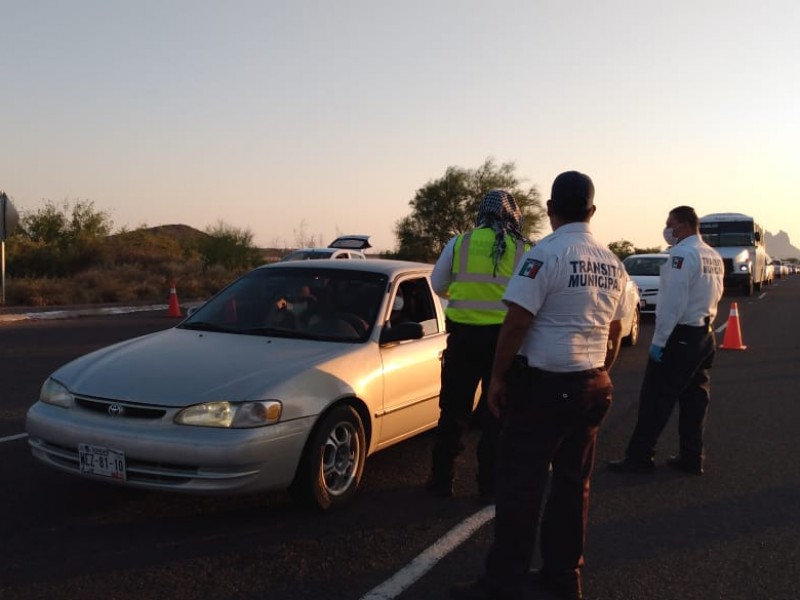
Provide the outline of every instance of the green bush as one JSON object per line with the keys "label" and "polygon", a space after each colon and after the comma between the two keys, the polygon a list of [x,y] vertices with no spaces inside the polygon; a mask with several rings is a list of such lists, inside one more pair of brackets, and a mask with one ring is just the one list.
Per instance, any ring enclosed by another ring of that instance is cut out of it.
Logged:
{"label": "green bush", "polygon": [[[264,261],[263,252],[251,246],[252,235],[221,223],[208,234],[180,224],[125,231],[112,235],[95,235],[94,232],[106,230],[88,213],[85,205],[81,203],[77,219],[70,217],[66,208],[60,213],[51,204],[23,222],[25,226],[7,241],[6,306],[49,306],[106,303],[168,303],[171,284],[175,284],[180,301],[208,298],[239,275]],[[91,225],[88,230],[79,228],[81,223]]]}

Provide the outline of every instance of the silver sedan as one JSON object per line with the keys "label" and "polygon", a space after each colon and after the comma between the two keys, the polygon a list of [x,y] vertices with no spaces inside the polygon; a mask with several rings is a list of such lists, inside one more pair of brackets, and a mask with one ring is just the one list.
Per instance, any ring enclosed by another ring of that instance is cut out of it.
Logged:
{"label": "silver sedan", "polygon": [[291,489],[299,499],[325,509],[349,501],[357,491],[367,456],[437,425],[441,356],[447,342],[441,305],[428,284],[431,265],[383,260],[350,261],[320,260],[279,263],[261,267],[236,280],[172,329],[129,340],[84,356],[56,370],[44,383],[39,399],[28,411],[26,424],[33,455],[48,465],[76,475],[145,489],[203,493],[231,493]]}

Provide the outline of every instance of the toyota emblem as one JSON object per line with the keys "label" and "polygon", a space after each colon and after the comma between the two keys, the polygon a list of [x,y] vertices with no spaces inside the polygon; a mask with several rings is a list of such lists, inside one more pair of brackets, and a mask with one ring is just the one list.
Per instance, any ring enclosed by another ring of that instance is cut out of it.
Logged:
{"label": "toyota emblem", "polygon": [[124,407],[117,403],[112,403],[108,408],[108,414],[111,416],[122,416],[124,412]]}

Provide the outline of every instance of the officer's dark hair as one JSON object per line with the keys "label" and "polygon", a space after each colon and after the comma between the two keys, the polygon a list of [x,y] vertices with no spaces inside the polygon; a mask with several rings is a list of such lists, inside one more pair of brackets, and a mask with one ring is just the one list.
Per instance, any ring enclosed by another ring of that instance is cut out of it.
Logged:
{"label": "officer's dark hair", "polygon": [[683,205],[672,209],[670,213],[678,222],[687,224],[692,230],[697,231],[699,227],[699,219],[695,211],[692,207]]}
{"label": "officer's dark hair", "polygon": [[550,207],[554,214],[568,222],[586,221],[592,215],[594,192],[594,186],[592,180],[586,175],[577,171],[567,171],[557,176],[552,185],[550,203]]}

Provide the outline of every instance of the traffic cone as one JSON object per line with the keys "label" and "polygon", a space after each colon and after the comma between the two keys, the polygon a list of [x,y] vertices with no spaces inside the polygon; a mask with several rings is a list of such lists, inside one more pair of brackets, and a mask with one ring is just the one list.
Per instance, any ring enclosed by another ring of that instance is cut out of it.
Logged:
{"label": "traffic cone", "polygon": [[169,296],[168,315],[170,317],[182,317],[181,312],[176,291],[176,287],[174,281],[171,284]]}
{"label": "traffic cone", "polygon": [[743,345],[738,313],[737,303],[733,302],[731,305],[730,314],[724,336],[723,342],[720,346],[721,349],[740,350],[746,349],[746,345]]}

